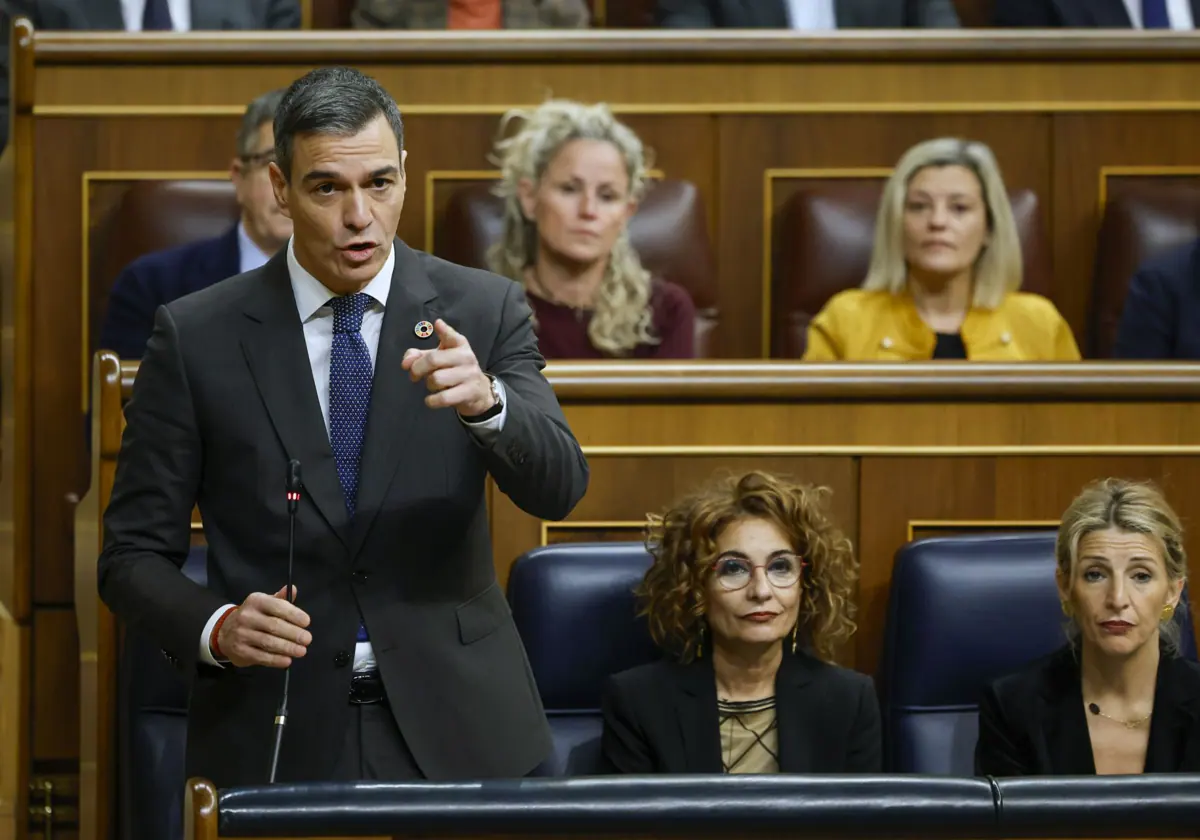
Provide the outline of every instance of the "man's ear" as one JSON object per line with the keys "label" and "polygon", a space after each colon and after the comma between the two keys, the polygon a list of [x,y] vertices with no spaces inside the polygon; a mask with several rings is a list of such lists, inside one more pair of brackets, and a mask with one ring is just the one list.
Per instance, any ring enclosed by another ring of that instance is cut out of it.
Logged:
{"label": "man's ear", "polygon": [[282,214],[288,218],[292,218],[288,201],[288,185],[284,174],[276,162],[272,161],[269,164],[268,172],[274,194],[279,208]]}
{"label": "man's ear", "polygon": [[400,177],[402,180],[406,180],[406,163],[408,152],[407,150],[401,150],[400,155]]}

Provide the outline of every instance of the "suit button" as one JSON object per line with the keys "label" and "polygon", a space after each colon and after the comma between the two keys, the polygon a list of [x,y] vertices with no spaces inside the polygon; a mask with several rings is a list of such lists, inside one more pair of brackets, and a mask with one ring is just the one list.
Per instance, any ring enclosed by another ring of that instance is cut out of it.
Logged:
{"label": "suit button", "polygon": [[339,668],[346,667],[351,662],[351,657],[349,653],[345,651],[338,651],[334,658],[334,665]]}
{"label": "suit button", "polygon": [[368,581],[369,575],[366,571],[354,571],[352,574],[352,579],[357,583],[364,584]]}

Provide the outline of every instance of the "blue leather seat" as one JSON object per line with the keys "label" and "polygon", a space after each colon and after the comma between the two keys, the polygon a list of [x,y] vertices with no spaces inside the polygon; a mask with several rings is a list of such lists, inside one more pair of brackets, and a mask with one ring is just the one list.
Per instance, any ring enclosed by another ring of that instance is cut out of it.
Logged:
{"label": "blue leather seat", "polygon": [[[126,629],[118,670],[118,751],[119,837],[123,840],[183,840],[183,797],[185,781],[186,723],[189,687],[183,676],[166,658],[159,644],[134,630]],[[191,550],[183,568],[187,576],[203,585],[206,581],[207,548],[199,545]]]}
{"label": "blue leather seat", "polygon": [[553,775],[586,775],[600,772],[601,696],[605,680],[609,675],[656,659],[661,656],[651,639],[644,619],[638,618],[634,592],[652,559],[641,543],[567,543],[538,548],[518,558],[511,570],[508,586],[508,599],[546,710],[554,741],[554,753],[538,772]]}
{"label": "blue leather seat", "polygon": [[[939,537],[911,542],[897,551],[892,577],[880,678],[884,712],[885,769],[894,772],[973,775],[979,698],[986,683],[1055,650],[1066,642],[1065,625],[1055,582],[1054,532]],[[1177,616],[1183,630],[1182,654],[1194,659],[1196,652],[1186,590]]]}

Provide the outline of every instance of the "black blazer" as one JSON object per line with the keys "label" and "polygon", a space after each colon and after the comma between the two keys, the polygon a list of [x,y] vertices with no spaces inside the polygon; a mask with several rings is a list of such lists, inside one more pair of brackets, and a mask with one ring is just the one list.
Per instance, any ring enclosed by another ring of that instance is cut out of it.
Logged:
{"label": "black blazer", "polygon": [[[1036,28],[1133,28],[1124,0],[1002,0],[996,3],[993,18],[994,25],[998,27]],[[1200,0],[1191,0],[1194,22],[1200,23]]]}
{"label": "black blazer", "polygon": [[95,349],[111,350],[124,359],[141,359],[152,331],[158,307],[238,274],[240,266],[240,250],[236,224],[221,236],[143,255],[124,267],[110,291],[105,317]]}
{"label": "black blazer", "polygon": [[1114,358],[1149,360],[1200,360],[1200,239],[1181,248],[1173,249],[1141,266],[1130,282],[1113,351]]}
{"label": "black blazer", "polygon": [[[716,684],[710,658],[684,665],[673,661],[660,661],[629,670],[609,678],[603,701],[602,756],[608,772],[635,774],[668,773],[723,773]],[[882,767],[881,718],[873,683],[868,676],[815,659],[807,654],[785,654],[776,679],[776,705],[781,773],[879,773]]]}
{"label": "black blazer", "polygon": [[[1082,696],[1080,668],[1072,649],[1068,645],[1021,672],[994,681],[986,689],[980,705],[978,739],[975,758],[976,774],[998,776],[1049,775],[1092,775],[1096,773]],[[1164,649],[1157,674],[1155,697],[1145,767],[1145,773],[1200,772],[1200,664],[1168,654]]]}
{"label": "black blazer", "polygon": [[[304,493],[296,520],[294,577],[299,605],[311,616],[312,644],[291,668],[290,715],[279,764],[282,782],[326,780],[353,720],[348,699],[352,658],[360,612],[368,627],[393,715],[422,773],[432,779],[523,776],[535,768],[550,751],[549,729],[520,638],[494,571],[485,492],[487,476],[520,508],[538,519],[562,519],[587,490],[588,466],[543,373],[528,306],[520,284],[413,250],[396,240],[393,278],[381,328],[354,520],[347,513],[282,250],[262,268],[223,281],[160,308],[129,403],[99,564],[99,594],[120,619],[152,636],[175,658],[191,685],[186,770],[223,786],[263,783],[282,672],[259,667],[218,669],[198,664],[202,630],[215,609],[256,592],[275,592],[286,572],[288,533],[284,480],[289,457],[302,462]],[[481,366],[505,384],[507,416],[502,432],[486,446],[476,440],[452,410],[429,409],[425,384],[411,382],[400,366],[406,349],[434,347],[437,338],[418,338],[413,326],[440,317],[468,338]],[[208,545],[208,588],[199,587],[179,571],[191,544],[191,512],[198,503]]]}

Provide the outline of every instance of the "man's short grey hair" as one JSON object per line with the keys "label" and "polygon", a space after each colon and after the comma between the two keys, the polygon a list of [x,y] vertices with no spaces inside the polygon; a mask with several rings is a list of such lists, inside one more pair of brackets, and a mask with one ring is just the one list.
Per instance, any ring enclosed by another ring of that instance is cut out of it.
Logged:
{"label": "man's short grey hair", "polygon": [[237,155],[243,159],[248,158],[263,150],[257,148],[259,130],[265,124],[272,124],[284,95],[285,89],[278,89],[259,96],[248,105],[243,115],[237,138]]}
{"label": "man's short grey hair", "polygon": [[311,133],[348,137],[358,133],[381,115],[386,119],[396,138],[398,149],[403,149],[403,127],[400,111],[395,101],[376,80],[357,70],[346,67],[326,67],[311,71],[294,82],[286,91],[276,113],[274,124],[276,162],[290,183],[294,140],[297,135]]}

